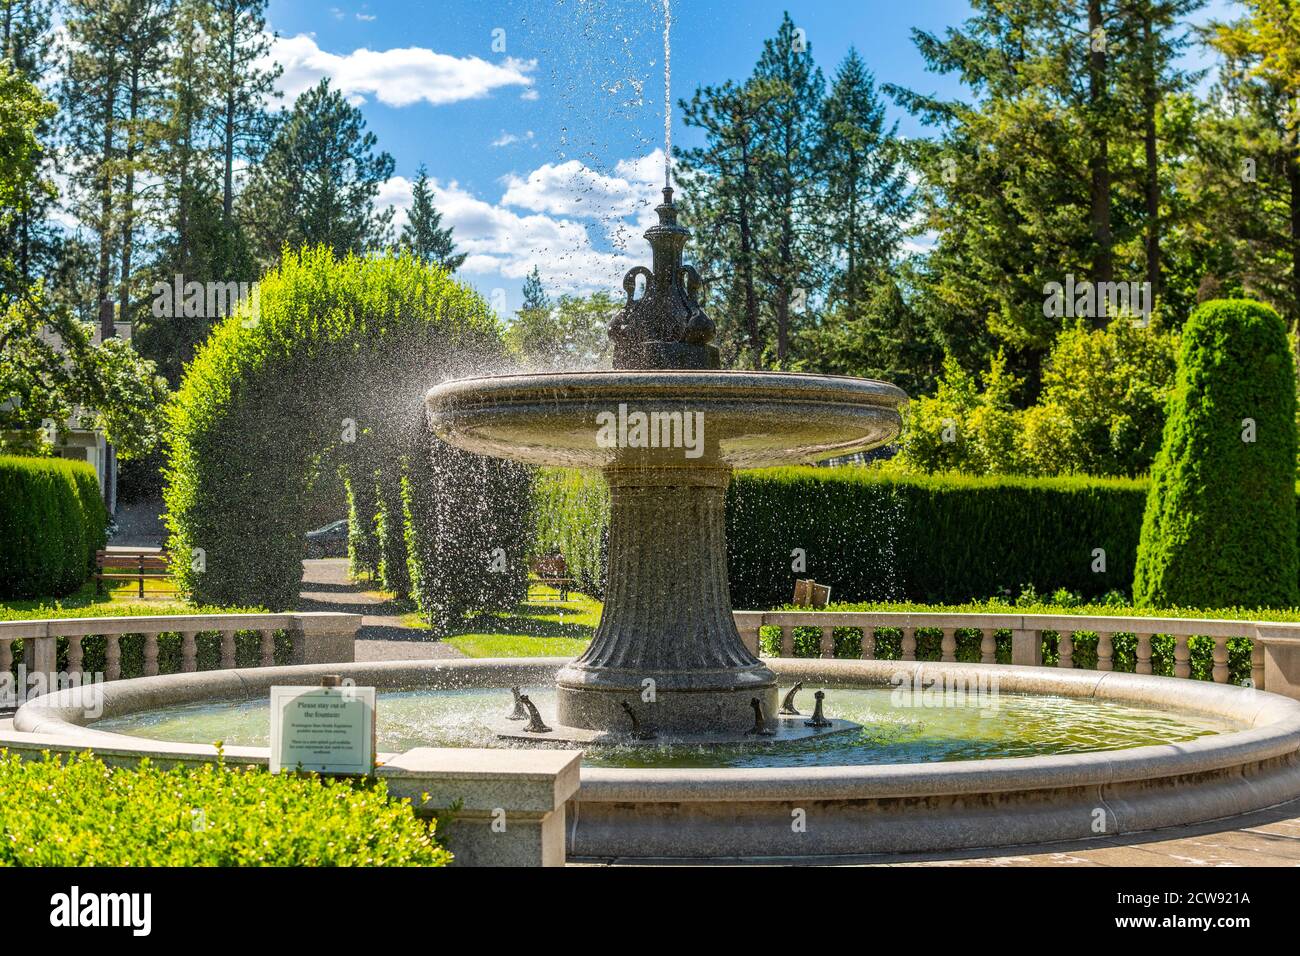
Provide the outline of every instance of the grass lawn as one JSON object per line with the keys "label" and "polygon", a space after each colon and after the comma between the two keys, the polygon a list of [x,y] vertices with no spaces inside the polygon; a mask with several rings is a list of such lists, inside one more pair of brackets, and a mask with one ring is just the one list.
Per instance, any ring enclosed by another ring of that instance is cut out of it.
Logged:
{"label": "grass lawn", "polygon": [[[96,595],[92,582],[88,583],[76,592],[59,598],[49,597],[0,601],[0,621],[62,618],[234,613],[258,613],[263,609],[253,607],[235,608],[198,607],[186,602],[173,592],[142,600],[138,598],[138,581],[109,588],[108,595]],[[146,595],[153,591],[148,585],[167,583],[146,581]]]}
{"label": "grass lawn", "polygon": [[[547,587],[535,586],[530,591],[530,600],[509,613],[486,613],[473,616],[458,632],[442,639],[469,657],[522,657],[545,656],[570,657],[580,654],[586,647],[600,618],[601,603],[591,598],[570,591],[568,602],[559,602],[559,592]],[[413,628],[428,629],[417,613],[411,612],[402,616],[403,623]]]}

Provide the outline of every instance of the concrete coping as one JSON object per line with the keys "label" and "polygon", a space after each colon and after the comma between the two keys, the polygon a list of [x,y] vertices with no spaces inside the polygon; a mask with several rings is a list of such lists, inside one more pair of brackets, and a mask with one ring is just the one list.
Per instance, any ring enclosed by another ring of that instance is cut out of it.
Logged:
{"label": "concrete coping", "polygon": [[[1080,754],[921,764],[699,770],[585,768],[581,774],[580,801],[722,801],[901,797],[1102,785],[1216,771],[1294,757],[1300,749],[1300,701],[1246,687],[1156,676],[1010,665],[773,658],[767,662],[783,681],[837,687],[897,686],[901,680],[940,677],[948,683],[964,681],[1010,693],[1031,693],[1103,699],[1214,716],[1239,724],[1243,728],[1176,744]],[[92,686],[103,716],[117,716],[185,702],[247,699],[266,696],[273,684],[311,684],[332,673],[383,689],[497,687],[551,682],[564,659],[522,658],[344,663],[213,671],[122,680]],[[0,733],[0,746],[93,749],[116,757],[149,756],[157,760],[212,760],[215,749],[101,732],[89,726],[83,688],[59,691],[27,702],[14,717],[14,732]],[[491,774],[504,765],[528,772],[516,750],[470,751],[452,748],[444,759]],[[395,786],[434,759],[412,750],[398,758],[384,757]],[[260,763],[266,759],[266,748],[241,748],[237,759]],[[550,751],[576,760],[577,751]],[[558,768],[556,777],[567,779],[568,769]]]}

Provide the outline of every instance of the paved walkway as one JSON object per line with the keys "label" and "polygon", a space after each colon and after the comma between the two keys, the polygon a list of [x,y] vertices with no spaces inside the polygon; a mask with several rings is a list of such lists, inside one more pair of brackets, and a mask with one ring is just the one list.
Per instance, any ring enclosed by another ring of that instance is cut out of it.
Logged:
{"label": "paved walkway", "polygon": [[356,643],[356,661],[409,660],[465,657],[453,646],[430,639],[427,632],[405,626],[401,620],[402,610],[379,596],[367,593],[348,579],[346,558],[305,559],[303,581],[298,610],[306,611],[328,611],[361,614],[363,619]]}

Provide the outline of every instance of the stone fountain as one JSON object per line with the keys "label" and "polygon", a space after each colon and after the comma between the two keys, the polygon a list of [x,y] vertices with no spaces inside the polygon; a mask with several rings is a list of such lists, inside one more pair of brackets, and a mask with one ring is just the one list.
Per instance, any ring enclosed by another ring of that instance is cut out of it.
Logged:
{"label": "stone fountain", "polygon": [[[579,741],[641,739],[704,740],[779,740],[848,728],[847,721],[814,722],[778,715],[776,676],[743,642],[733,622],[727,575],[725,496],[733,468],[805,463],[879,446],[898,434],[905,394],[893,385],[857,378],[777,372],[721,371],[713,323],[700,306],[701,276],[681,259],[690,232],[678,223],[671,188],[665,186],[656,224],[644,233],[652,248],[652,268],[634,267],[623,280],[627,303],[608,328],[614,348],[614,370],[478,377],[444,383],[426,394],[430,425],[443,440],[471,452],[542,465],[600,468],[611,489],[607,594],[601,621],[586,652],[559,671],[557,712],[544,735],[503,727],[503,736]],[[644,278],[644,293],[637,299],[638,278]]]}

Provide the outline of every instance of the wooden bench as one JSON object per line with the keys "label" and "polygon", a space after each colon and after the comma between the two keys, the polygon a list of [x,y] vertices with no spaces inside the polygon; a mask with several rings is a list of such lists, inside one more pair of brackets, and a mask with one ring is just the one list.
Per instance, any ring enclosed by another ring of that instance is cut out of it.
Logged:
{"label": "wooden bench", "polygon": [[533,577],[530,581],[530,587],[534,583],[554,588],[560,592],[560,602],[567,602],[570,588],[577,580],[568,576],[567,563],[562,555],[557,552],[537,557],[532,562],[530,568]]}
{"label": "wooden bench", "polygon": [[[101,549],[96,552],[96,570],[93,576],[96,594],[104,593],[104,582],[116,580],[138,580],[138,598],[145,599],[145,580],[171,581],[171,576],[168,558],[165,553],[149,549]],[[163,590],[174,592],[178,590],[174,586]],[[130,568],[130,571],[114,570],[109,572],[109,568],[115,569]]]}

